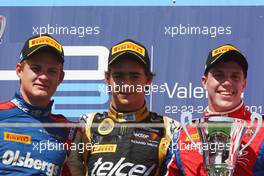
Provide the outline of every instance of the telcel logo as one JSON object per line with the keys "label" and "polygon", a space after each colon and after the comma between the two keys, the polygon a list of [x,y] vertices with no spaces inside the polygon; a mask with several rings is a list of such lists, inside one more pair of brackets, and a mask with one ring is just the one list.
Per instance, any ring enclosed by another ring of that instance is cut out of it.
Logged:
{"label": "telcel logo", "polygon": [[[146,176],[150,175],[154,168],[155,168],[156,164],[154,164],[150,167],[148,169],[148,167],[141,164],[136,164],[129,162],[125,162],[124,163],[125,159],[123,156],[117,163],[109,162],[108,161],[102,162],[102,158],[99,158],[94,164],[94,166],[91,174],[92,176],[105,175],[123,175],[132,176],[141,174],[142,175]],[[122,172],[125,168],[126,172]],[[127,169],[129,169],[128,173],[127,170]]]}

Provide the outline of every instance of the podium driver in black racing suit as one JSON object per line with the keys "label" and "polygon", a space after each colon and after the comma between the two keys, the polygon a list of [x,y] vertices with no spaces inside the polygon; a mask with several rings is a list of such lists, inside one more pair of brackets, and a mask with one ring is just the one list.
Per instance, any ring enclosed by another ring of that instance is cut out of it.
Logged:
{"label": "podium driver in black racing suit", "polygon": [[137,42],[127,39],[115,45],[111,48],[108,60],[108,70],[105,74],[105,79],[111,92],[111,104],[108,112],[85,115],[82,119],[85,123],[86,128],[82,133],[78,133],[75,142],[80,143],[84,142],[87,150],[83,153],[77,150],[73,151],[68,162],[71,172],[77,175],[101,176],[106,175],[127,176],[138,175],[136,176],[160,175],[160,167],[166,155],[168,147],[170,143],[172,133],[179,128],[179,123],[165,116],[160,116],[153,112],[148,111],[145,100],[145,87],[151,85],[153,74],[150,69],[150,60],[146,48]]}

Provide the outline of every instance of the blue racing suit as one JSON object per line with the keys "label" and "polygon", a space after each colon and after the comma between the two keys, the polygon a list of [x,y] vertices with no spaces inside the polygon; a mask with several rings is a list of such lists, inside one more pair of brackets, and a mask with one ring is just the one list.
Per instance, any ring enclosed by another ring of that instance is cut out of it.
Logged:
{"label": "blue racing suit", "polygon": [[[61,174],[64,162],[69,154],[69,145],[75,133],[73,128],[46,127],[40,126],[47,123],[67,123],[69,122],[64,116],[51,114],[51,108],[53,103],[52,101],[46,109],[41,109],[30,105],[24,101],[20,94],[16,93],[13,99],[8,102],[0,103],[0,175],[39,175],[45,175],[52,176]],[[29,125],[38,125],[38,127],[33,127]],[[63,169],[67,169],[66,165]],[[65,172],[70,175],[66,170]]]}

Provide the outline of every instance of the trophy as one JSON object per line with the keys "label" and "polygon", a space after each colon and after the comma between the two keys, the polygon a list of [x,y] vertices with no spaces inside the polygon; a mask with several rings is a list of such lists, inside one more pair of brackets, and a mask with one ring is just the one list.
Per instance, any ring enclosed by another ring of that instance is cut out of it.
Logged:
{"label": "trophy", "polygon": [[[256,113],[252,113],[249,122],[245,120],[230,117],[218,116],[209,117],[198,119],[193,119],[191,113],[186,112],[186,113],[181,114],[181,119],[182,127],[188,137],[193,145],[198,145],[199,151],[203,156],[204,163],[206,168],[207,176],[232,176],[234,171],[238,156],[242,154],[243,150],[250,145],[250,144],[256,136],[260,129],[262,124],[262,116]],[[195,143],[188,131],[188,128],[196,128],[198,132],[200,139],[200,143]],[[246,130],[250,130],[251,134],[250,140],[245,144],[241,144],[241,140]]]}
{"label": "trophy", "polygon": [[3,36],[6,26],[6,17],[1,15],[0,16],[0,43],[1,45]]}

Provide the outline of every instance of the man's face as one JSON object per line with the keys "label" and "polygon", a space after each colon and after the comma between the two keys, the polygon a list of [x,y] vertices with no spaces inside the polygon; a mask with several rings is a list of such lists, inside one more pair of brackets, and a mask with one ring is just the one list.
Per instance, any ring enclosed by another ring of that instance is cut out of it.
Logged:
{"label": "man's face", "polygon": [[236,63],[232,61],[230,62],[226,62],[220,63],[215,66],[209,70],[208,75],[202,77],[202,82],[203,86],[208,92],[208,105],[210,110],[216,112],[225,112],[231,110],[237,106],[241,103],[241,95],[243,91],[246,86],[246,80],[243,73],[242,68]]}
{"label": "man's face", "polygon": [[131,59],[124,59],[120,58],[120,60],[112,64],[109,72],[105,76],[106,81],[110,87],[112,91],[112,105],[119,111],[126,112],[130,112],[135,111],[139,109],[144,105],[145,97],[144,86],[149,85],[152,80],[152,76],[147,76],[144,69],[143,65],[140,64]]}
{"label": "man's face", "polygon": [[44,53],[38,53],[31,56],[22,63],[18,63],[16,67],[16,72],[21,82],[20,87],[20,91],[24,99],[29,103],[36,106],[43,107],[43,108],[47,106],[58,85],[60,84],[63,79],[64,75],[63,68],[62,64],[60,64],[53,54],[42,52]]}

